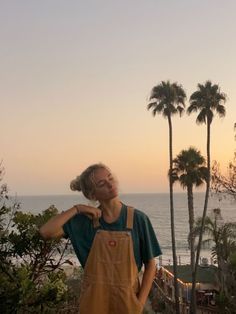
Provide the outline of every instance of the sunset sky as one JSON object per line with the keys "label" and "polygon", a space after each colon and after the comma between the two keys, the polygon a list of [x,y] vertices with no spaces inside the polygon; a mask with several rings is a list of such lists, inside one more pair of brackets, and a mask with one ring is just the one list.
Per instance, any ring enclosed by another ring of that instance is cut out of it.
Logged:
{"label": "sunset sky", "polygon": [[[20,1],[0,1],[0,157],[5,168],[4,182],[9,185],[11,194],[25,195],[48,194],[70,194],[69,182],[91,163],[104,162],[113,170],[119,179],[121,192],[168,192],[167,172],[168,168],[168,122],[159,115],[154,118],[147,109],[148,97],[153,86],[166,79],[181,84],[189,97],[196,89],[198,83],[203,83],[209,79],[221,87],[221,91],[227,94],[226,110],[228,115],[223,119],[215,118],[212,125],[212,159],[220,161],[223,170],[232,157],[235,147],[233,124],[236,120],[236,90],[235,86],[236,68],[236,2],[232,0],[223,1],[215,0],[181,0],[177,1],[151,0],[140,1],[122,0],[118,1],[108,0],[80,0]],[[206,127],[195,125],[196,115],[173,118],[173,147],[175,156],[182,149],[194,145],[206,156]],[[177,185],[175,191],[182,190]]]}

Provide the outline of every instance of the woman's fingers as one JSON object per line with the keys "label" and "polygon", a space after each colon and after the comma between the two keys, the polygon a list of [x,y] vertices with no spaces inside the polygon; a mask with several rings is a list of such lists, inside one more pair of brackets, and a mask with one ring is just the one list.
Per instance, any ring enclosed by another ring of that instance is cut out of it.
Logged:
{"label": "woman's fingers", "polygon": [[101,210],[97,209],[94,209],[92,213],[94,219],[95,218],[100,218],[101,216]]}
{"label": "woman's fingers", "polygon": [[96,217],[99,218],[100,218],[102,213],[100,209],[97,209],[96,212]]}

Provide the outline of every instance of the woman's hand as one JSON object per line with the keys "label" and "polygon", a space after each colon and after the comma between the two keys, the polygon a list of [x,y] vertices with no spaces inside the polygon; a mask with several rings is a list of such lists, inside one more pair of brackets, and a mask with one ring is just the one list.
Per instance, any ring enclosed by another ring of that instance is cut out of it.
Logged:
{"label": "woman's hand", "polygon": [[80,204],[73,206],[75,207],[78,214],[83,214],[87,216],[91,219],[93,219],[100,218],[102,214],[101,210],[98,208],[86,205]]}

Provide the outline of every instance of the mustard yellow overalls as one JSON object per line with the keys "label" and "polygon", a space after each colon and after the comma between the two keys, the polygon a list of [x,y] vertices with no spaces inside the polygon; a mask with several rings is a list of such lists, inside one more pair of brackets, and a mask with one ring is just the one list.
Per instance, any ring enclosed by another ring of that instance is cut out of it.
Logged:
{"label": "mustard yellow overalls", "polygon": [[134,208],[128,206],[127,211],[127,217],[126,226],[129,231],[108,231],[98,229],[93,242],[84,270],[84,277],[80,299],[79,314],[142,314],[143,306],[138,300],[136,295],[139,289],[138,271],[134,255],[131,231],[133,227]]}

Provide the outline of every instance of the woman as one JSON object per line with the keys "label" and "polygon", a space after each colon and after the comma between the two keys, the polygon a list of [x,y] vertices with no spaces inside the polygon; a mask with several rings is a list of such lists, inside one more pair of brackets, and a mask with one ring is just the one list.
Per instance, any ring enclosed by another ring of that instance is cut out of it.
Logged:
{"label": "woman", "polygon": [[[40,232],[45,239],[50,239],[60,237],[69,237],[79,261],[84,269],[84,278],[81,291],[80,302],[80,314],[86,314],[135,314],[142,313],[156,270],[155,257],[161,254],[160,248],[150,221],[146,215],[140,211],[125,205],[119,200],[117,183],[109,168],[102,164],[96,164],[87,168],[81,175],[71,182],[71,189],[81,191],[87,199],[100,202],[99,208],[78,204],[54,217],[41,227]],[[144,263],[144,272],[141,285],[139,283],[138,274]]]}

